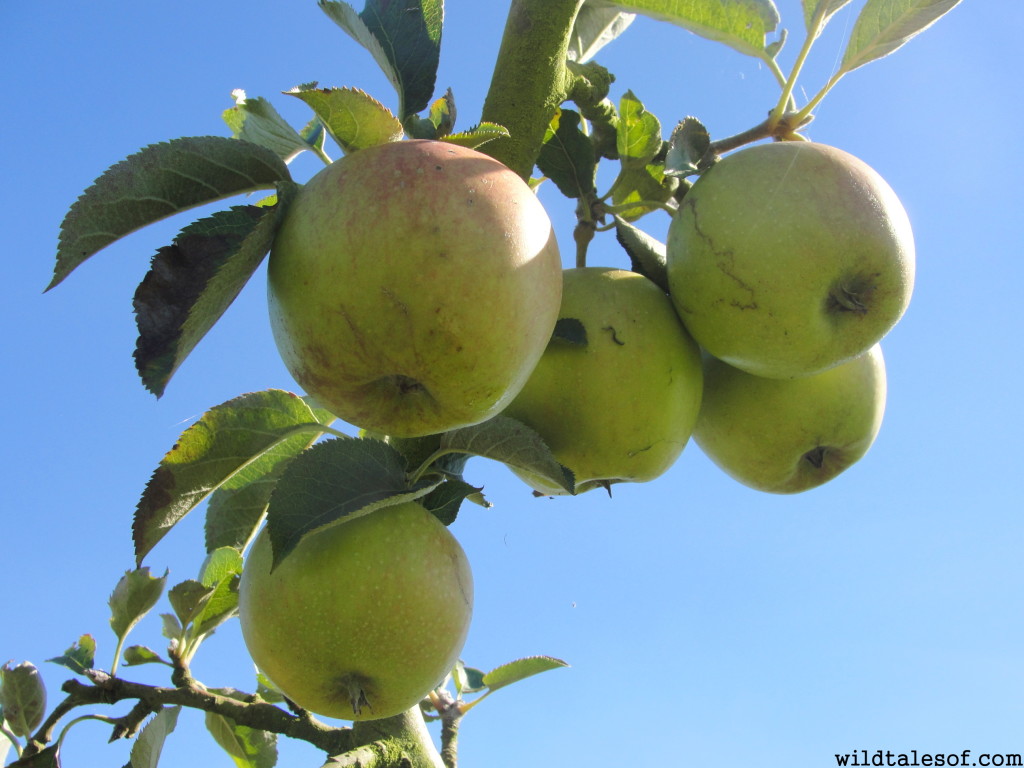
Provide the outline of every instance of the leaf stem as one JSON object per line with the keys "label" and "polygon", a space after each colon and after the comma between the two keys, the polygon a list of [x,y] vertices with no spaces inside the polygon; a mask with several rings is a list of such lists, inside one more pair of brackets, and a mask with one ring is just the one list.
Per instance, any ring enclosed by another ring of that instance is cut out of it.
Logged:
{"label": "leaf stem", "polygon": [[779,123],[787,112],[791,110],[791,101],[798,78],[813,45],[824,25],[824,14],[827,8],[827,3],[819,3],[801,48],[785,83],[779,100],[769,117],[769,122],[773,127]]}

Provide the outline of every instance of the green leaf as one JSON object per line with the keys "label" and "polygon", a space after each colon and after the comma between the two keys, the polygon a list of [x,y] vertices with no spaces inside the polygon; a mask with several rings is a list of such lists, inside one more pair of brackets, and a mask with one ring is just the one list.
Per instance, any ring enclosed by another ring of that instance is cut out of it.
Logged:
{"label": "green leaf", "polygon": [[201,570],[200,581],[213,591],[195,620],[196,635],[208,635],[218,626],[237,614],[238,600],[238,585],[243,566],[243,559],[240,551],[231,547],[221,547],[208,555]]}
{"label": "green leaf", "polygon": [[62,223],[54,275],[47,291],[60,283],[68,274],[93,254],[120,238],[145,226],[192,207],[260,189],[268,189],[290,178],[286,165],[273,151],[252,143],[218,136],[181,138],[148,146],[111,167],[88,188],[71,207]]}
{"label": "green leaf", "polygon": [[95,638],[88,634],[84,634],[75,643],[66,650],[62,656],[49,659],[47,661],[65,666],[77,674],[81,674],[94,667],[96,646]]}
{"label": "green leaf", "polygon": [[157,663],[172,666],[170,662],[164,659],[157,653],[148,647],[139,645],[133,645],[125,649],[123,654],[125,666],[135,666],[152,663]]}
{"label": "green leaf", "polygon": [[[466,499],[480,494],[483,489],[472,485],[460,479],[448,479],[418,501],[445,525],[450,525],[455,521],[462,503]],[[489,503],[485,501],[483,505],[490,507]]]}
{"label": "green leaf", "polygon": [[422,497],[439,484],[438,479],[427,479],[410,485],[408,478],[408,467],[402,454],[381,440],[367,439],[334,439],[317,443],[290,462],[278,482],[270,501],[267,519],[275,566],[299,543],[303,536],[345,518],[361,516],[381,507]]}
{"label": "green leaf", "polygon": [[207,711],[205,718],[206,727],[218,745],[226,751],[238,768],[272,768],[277,762],[276,734],[240,725],[232,719]]}
{"label": "green leaf", "polygon": [[134,356],[137,369],[145,387],[159,397],[176,370],[232,303],[263,260],[270,247],[294,185],[289,184],[289,193],[282,187],[283,204],[267,207],[251,205],[234,207],[194,222],[180,232],[171,245],[160,249],[154,258],[150,270],[135,292],[133,301],[139,335]]}
{"label": "green leaf", "polygon": [[[209,498],[205,515],[205,541],[208,554],[225,547],[241,551],[255,535],[264,518],[270,497],[278,479],[289,461],[312,445],[320,436],[320,432],[311,432],[300,438],[283,441],[254,460],[218,487]],[[329,426],[337,417],[324,409],[313,406],[306,398],[316,422]]]}
{"label": "green leaf", "polygon": [[454,144],[474,149],[496,138],[511,136],[508,130],[502,126],[487,122],[483,122],[465,131],[444,136],[441,140]]}
{"label": "green leaf", "polygon": [[706,127],[695,117],[686,117],[677,124],[670,137],[665,163],[665,174],[683,177],[699,173],[706,169],[715,159],[711,149],[711,140]]}
{"label": "green leaf", "polygon": [[428,118],[435,129],[434,138],[440,139],[450,134],[454,128],[457,113],[452,89],[448,88],[444,96],[434,101],[430,108]]}
{"label": "green leaf", "polygon": [[363,11],[357,14],[349,4],[332,0],[319,0],[319,6],[333,21],[370,52],[396,89],[400,103],[399,116],[402,121],[426,108],[433,94],[439,57],[443,20],[443,0],[367,0]]}
{"label": "green leaf", "polygon": [[[222,116],[226,124],[231,128],[233,138],[245,140],[268,148],[288,163],[301,152],[313,148],[313,144],[297,132],[277,111],[270,102],[261,97],[248,99],[243,89],[236,89],[231,93],[235,101],[235,106],[225,111]],[[315,133],[311,137],[315,142]]]}
{"label": "green leaf", "polygon": [[483,683],[493,691],[512,684],[534,675],[550,670],[570,666],[566,662],[553,657],[543,656],[535,656],[520,659],[500,666],[483,675]]}
{"label": "green leaf", "polygon": [[559,109],[548,126],[536,164],[543,174],[552,180],[564,196],[571,198],[582,198],[595,190],[596,161],[591,140],[582,130],[580,114],[571,110]]}
{"label": "green leaf", "polygon": [[[805,24],[808,34],[817,35],[824,27],[833,14],[849,3],[851,0],[802,0]],[[820,17],[815,19],[819,13]]]}
{"label": "green leaf", "polygon": [[619,119],[616,132],[616,144],[617,152],[624,166],[638,166],[642,168],[648,165],[662,148],[661,125],[656,116],[646,110],[644,106],[632,91],[627,91],[619,102]]}
{"label": "green leaf", "polygon": [[667,274],[667,252],[665,244],[633,225],[621,219],[616,219],[616,237],[630,258],[633,271],[645,276],[667,293],[669,289]]}
{"label": "green leaf", "polygon": [[486,688],[486,684],[483,682],[484,672],[476,668],[468,667],[460,660],[453,671],[453,677],[456,686],[456,690],[459,694],[477,692]]}
{"label": "green leaf", "polygon": [[151,610],[161,596],[167,580],[167,572],[160,578],[151,576],[148,566],[126,572],[115,587],[108,601],[111,612],[110,625],[119,641],[122,641],[143,616]]}
{"label": "green leaf", "polygon": [[132,747],[130,755],[130,768],[157,768],[161,752],[167,737],[174,731],[181,708],[180,706],[161,708],[154,718],[149,721],[140,733]]}
{"label": "green leaf", "polygon": [[927,28],[958,4],[961,0],[868,0],[867,4],[863,7],[854,25],[840,68],[840,74],[847,73],[865,64],[888,55],[902,46],[915,36]]}
{"label": "green leaf", "polygon": [[208,587],[197,580],[186,580],[175,585],[168,593],[168,599],[181,625],[187,628],[196,619],[212,596],[214,591],[214,587]]}
{"label": "green leaf", "polygon": [[780,20],[778,11],[772,0],[618,0],[608,3],[624,11],[633,12],[680,26],[700,36],[723,43],[742,53],[759,58],[765,58],[766,35],[776,29]]}
{"label": "green leaf", "polygon": [[520,422],[508,417],[499,415],[480,424],[451,431],[443,434],[441,438],[441,449],[460,452],[492,459],[542,477],[572,493],[574,489],[572,473],[558,463],[538,433]]}
{"label": "green leaf", "polygon": [[30,756],[30,757],[18,759],[13,763],[9,764],[9,768],[61,768],[60,753],[60,743],[59,742],[49,746]]}
{"label": "green leaf", "polygon": [[355,88],[325,88],[321,89],[293,89],[284,93],[300,99],[310,107],[331,136],[346,153],[369,147],[400,140],[404,134],[401,122],[383,105],[363,91]]}
{"label": "green leaf", "polygon": [[41,723],[46,710],[46,692],[44,683],[37,667],[26,661],[12,667],[9,662],[0,667],[0,709],[3,713],[3,718],[11,732],[18,737],[29,736]]}
{"label": "green leaf", "polygon": [[625,13],[613,6],[608,6],[588,0],[579,11],[576,17],[569,41],[567,56],[570,61],[584,63],[592,59],[599,50],[622,34],[635,18],[635,14]]}
{"label": "green leaf", "polygon": [[633,221],[659,208],[658,204],[663,204],[672,198],[678,184],[678,179],[666,175],[663,165],[653,164],[642,167],[625,164],[612,189],[612,201],[617,210],[616,217],[629,221]]}
{"label": "green leaf", "polygon": [[173,641],[177,641],[182,637],[184,630],[176,616],[168,613],[164,613],[159,615],[162,621],[162,626],[161,630],[164,637]]}
{"label": "green leaf", "polygon": [[[323,426],[303,398],[281,390],[268,390],[243,395],[207,411],[199,421],[183,433],[173,448],[164,456],[145,489],[135,512],[133,533],[138,563],[174,525],[218,488],[232,481],[246,468],[255,467],[257,472],[271,471],[282,456],[293,456],[323,432]],[[275,451],[278,456],[261,461]]]}

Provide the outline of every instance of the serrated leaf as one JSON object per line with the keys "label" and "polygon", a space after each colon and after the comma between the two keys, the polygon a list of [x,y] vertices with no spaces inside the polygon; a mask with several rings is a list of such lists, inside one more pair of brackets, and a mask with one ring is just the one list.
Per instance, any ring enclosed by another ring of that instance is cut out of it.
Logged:
{"label": "serrated leaf", "polygon": [[323,433],[322,426],[308,404],[299,396],[280,390],[269,390],[243,395],[207,411],[200,420],[183,433],[173,448],[164,456],[145,489],[135,512],[133,531],[137,562],[141,560],[174,525],[218,488],[236,479],[239,473],[248,468],[271,471],[279,458],[260,461],[274,450],[285,456],[294,454],[298,446]]}
{"label": "serrated leaf", "polygon": [[381,103],[363,91],[355,88],[324,88],[320,89],[293,89],[284,93],[300,99],[313,109],[319,120],[344,152],[348,153],[369,147],[400,140],[404,134],[401,122]]}
{"label": "serrated leaf", "polygon": [[678,179],[666,175],[662,165],[650,164],[645,167],[625,165],[617,178],[612,190],[612,201],[617,211],[617,217],[629,221],[633,221],[660,207],[658,204],[664,204],[672,198],[678,183]]}
{"label": "serrated leaf", "polygon": [[148,647],[139,645],[133,645],[125,649],[123,654],[125,666],[137,666],[152,663],[157,663],[169,666],[173,666],[170,662],[164,659],[157,653]]}
{"label": "serrated leaf", "polygon": [[584,63],[592,59],[599,50],[622,34],[635,18],[635,14],[625,13],[614,7],[597,4],[589,0],[578,11],[570,37],[567,56],[570,61]]}
{"label": "serrated leaf", "polygon": [[226,546],[209,553],[201,568],[200,579],[201,583],[207,586],[216,586],[225,580],[241,574],[243,565],[243,558],[241,552],[231,546]]}
{"label": "serrated leaf", "polygon": [[538,433],[515,419],[499,415],[480,424],[451,431],[443,434],[441,440],[441,449],[462,452],[495,460],[539,476],[565,489],[571,494],[574,490],[573,474],[556,461],[550,450]]}
{"label": "serrated leaf", "polygon": [[95,640],[90,634],[85,634],[69,647],[62,656],[49,659],[46,661],[59,664],[71,670],[78,675],[94,667],[96,646]]}
{"label": "serrated leaf", "polygon": [[862,8],[852,30],[840,68],[840,74],[847,73],[867,63],[889,55],[932,24],[958,4],[961,0],[868,0],[867,4]]}
{"label": "serrated leaf", "polygon": [[850,0],[802,0],[805,24],[808,34],[818,35],[832,15],[850,2]]}
{"label": "serrated leaf", "polygon": [[174,731],[181,708],[180,706],[161,708],[153,718],[144,726],[132,746],[130,757],[130,768],[157,768],[161,752],[167,737]]}
{"label": "serrated leaf", "polygon": [[402,121],[426,108],[433,93],[439,57],[443,20],[443,0],[367,0],[363,11],[357,14],[348,3],[329,0],[319,0],[319,5],[330,18],[371,53],[397,91],[400,104],[399,117]]}
{"label": "serrated leaf", "polygon": [[616,146],[617,152],[624,166],[637,166],[642,168],[650,163],[662,148],[661,125],[657,117],[648,111],[632,91],[627,91],[621,99],[619,106],[619,119],[616,129]]}
{"label": "serrated leaf", "polygon": [[683,177],[701,172],[713,161],[710,136],[705,126],[695,117],[686,117],[677,124],[670,137],[665,162],[665,174]]}
{"label": "serrated leaf", "polygon": [[283,204],[267,207],[251,205],[234,207],[194,222],[179,232],[171,245],[160,249],[153,259],[151,268],[135,292],[133,303],[139,335],[134,355],[137,370],[146,388],[159,398],[176,370],[236,298],[269,251],[283,212],[291,195],[282,189]]}
{"label": "serrated leaf", "polygon": [[10,731],[17,737],[29,736],[41,723],[46,710],[46,690],[38,668],[26,661],[12,667],[9,662],[0,667],[0,709]]}
{"label": "serrated leaf", "polygon": [[667,250],[665,245],[647,233],[622,219],[616,219],[616,238],[629,256],[633,271],[645,276],[667,293],[669,289],[667,273]]}
{"label": "serrated leaf", "polygon": [[487,122],[483,122],[465,131],[444,136],[441,140],[454,144],[475,149],[493,139],[510,136],[508,130],[502,126]]}
{"label": "serrated leaf", "polygon": [[142,567],[131,571],[127,571],[115,587],[108,601],[111,614],[109,621],[111,628],[119,640],[123,640],[134,626],[156,603],[163,592],[168,576],[167,572],[161,577],[152,577],[148,567]]}
{"label": "serrated leaf", "polygon": [[205,716],[206,727],[216,743],[229,755],[238,768],[272,768],[277,762],[276,734],[242,725],[227,717],[208,711]]}
{"label": "serrated leaf", "polygon": [[291,461],[278,481],[270,500],[267,521],[275,566],[299,543],[303,536],[345,518],[357,517],[381,507],[422,497],[436,487],[439,480],[427,479],[411,484],[408,478],[408,467],[402,454],[383,441],[368,438],[359,440],[335,439],[317,443]]}
{"label": "serrated leaf", "polygon": [[[451,525],[457,517],[462,502],[471,497],[481,493],[483,489],[459,479],[448,479],[418,501],[445,525]],[[491,506],[486,501],[485,506]]]}
{"label": "serrated leaf", "polygon": [[46,290],[58,285],[70,272],[95,253],[120,238],[145,226],[195,206],[260,189],[267,189],[290,179],[287,166],[273,151],[252,143],[218,136],[180,138],[148,146],[108,169],[72,205],[61,226],[54,276]]}
{"label": "serrated leaf", "polygon": [[596,162],[592,143],[589,137],[583,132],[579,112],[559,108],[548,126],[536,164],[541,172],[555,183],[561,193],[567,197],[576,199],[584,197],[595,190]]}
{"label": "serrated leaf", "polygon": [[778,10],[771,0],[616,0],[602,0],[601,4],[610,4],[624,11],[637,13],[680,26],[700,36],[723,43],[742,53],[759,58],[765,58],[766,35],[774,31],[780,20]]}
{"label": "serrated leaf", "polygon": [[311,149],[312,145],[283,118],[270,102],[261,97],[248,98],[244,90],[236,89],[231,93],[236,105],[224,111],[222,118],[232,131],[233,138],[245,140],[268,148],[288,163],[302,151]]}
{"label": "serrated leaf", "polygon": [[545,656],[534,656],[520,659],[500,666],[485,674],[483,678],[484,684],[493,691],[520,681],[531,676],[550,670],[570,666],[566,662],[556,658]]}
{"label": "serrated leaf", "polygon": [[[241,551],[255,535],[264,518],[274,486],[289,461],[314,443],[321,433],[315,432],[298,439],[286,440],[254,460],[221,485],[209,498],[206,510],[204,530],[207,552],[211,553],[219,548],[226,547]],[[318,424],[329,425],[335,420],[334,415],[324,409],[316,407],[306,400]]]}

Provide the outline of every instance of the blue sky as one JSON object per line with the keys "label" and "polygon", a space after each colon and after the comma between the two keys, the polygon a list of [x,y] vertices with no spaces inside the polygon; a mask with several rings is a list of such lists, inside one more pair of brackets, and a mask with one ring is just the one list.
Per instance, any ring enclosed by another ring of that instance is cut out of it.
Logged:
{"label": "blue sky", "polygon": [[[526,654],[553,654],[573,665],[499,692],[465,719],[461,742],[465,766],[588,765],[826,766],[852,750],[943,753],[1023,752],[1024,679],[1018,442],[1023,421],[1020,342],[1022,119],[1015,59],[1024,8],[1015,3],[967,1],[891,57],[851,73],[822,104],[808,135],[861,157],[890,181],[912,217],[918,248],[918,280],[909,312],[884,342],[890,395],[881,435],[865,459],[829,485],[795,497],[760,495],[728,479],[693,446],[656,482],[568,499],[535,499],[505,468],[478,460],[469,463],[469,479],[485,485],[493,510],[467,509],[453,527],[473,563],[478,604],[463,658],[485,669]],[[86,632],[98,637],[100,664],[108,667],[115,641],[107,628],[106,596],[132,561],[130,518],[148,476],[179,433],[206,409],[247,390],[295,387],[277,356],[268,323],[261,271],[156,401],[138,382],[131,358],[135,336],[130,300],[152,254],[193,216],[150,227],[104,250],[46,296],[60,220],[73,200],[107,167],[143,145],[180,136],[228,133],[220,118],[236,87],[269,98],[295,124],[306,122],[305,107],[278,92],[307,81],[360,87],[395,108],[393,92],[370,58],[308,2],[188,0],[168,5],[100,0],[56,9],[27,4],[0,4],[0,44],[6,52],[3,134],[7,155],[0,234],[6,436],[2,446],[4,602],[0,628],[0,659],[31,660],[44,668],[53,704],[64,672],[44,662]],[[617,75],[613,99],[631,88],[667,126],[692,113],[718,138],[758,123],[777,98],[777,85],[756,61],[667,25],[641,19],[597,58]],[[477,120],[504,22],[504,4],[449,0],[438,87],[453,87],[463,128]],[[236,624],[220,629],[195,659],[195,675],[210,686],[252,687],[250,666]],[[202,517],[197,512],[174,530],[146,561],[175,580],[193,577],[202,557]],[[164,765],[230,765],[192,714],[166,748]],[[83,723],[67,739],[64,764],[124,764],[127,745],[107,746],[105,727]],[[802,82],[812,94],[836,65],[856,1],[819,41]],[[550,184],[540,192],[555,221],[567,264],[571,256],[571,207]],[[791,39],[780,60],[791,63],[803,31],[800,5],[786,0],[778,4]],[[591,265],[627,265],[612,236],[592,247]],[[284,745],[281,765],[320,765],[312,749]],[[137,627],[131,641],[161,647],[156,616]],[[307,155],[292,166],[297,178],[309,178],[319,162]],[[668,220],[649,216],[651,232],[662,236]]]}

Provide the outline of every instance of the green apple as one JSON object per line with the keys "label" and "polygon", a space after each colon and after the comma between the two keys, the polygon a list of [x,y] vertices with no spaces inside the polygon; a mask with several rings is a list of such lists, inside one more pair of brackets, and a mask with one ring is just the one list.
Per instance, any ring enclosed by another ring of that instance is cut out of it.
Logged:
{"label": "green apple", "polygon": [[861,355],[824,372],[797,379],[787,380],[763,378],[742,371],[706,354],[704,363],[705,393],[693,438],[709,458],[735,479],[753,488],[774,493],[796,493],[816,487],[832,479],[860,459],[872,445],[882,421],[886,397],[886,379],[881,347],[876,345]]}
{"label": "green apple", "polygon": [[[504,413],[529,425],[544,438],[557,460],[574,472],[577,492],[625,481],[642,482],[656,478],[674,464],[690,437],[701,401],[702,381],[700,350],[679,320],[666,294],[648,279],[636,273],[614,269],[591,267],[565,270],[561,317],[579,320],[586,332],[585,346],[555,337],[523,389]],[[547,495],[565,491],[531,474],[516,472],[537,491]]]}
{"label": "green apple", "polygon": [[825,145],[794,141],[751,146],[727,156],[702,175],[687,193],[669,229],[667,247],[669,288],[678,313],[698,343],[714,356],[750,373],[773,378],[793,378],[819,372],[859,355],[880,340],[902,316],[910,299],[915,272],[913,235],[907,214],[892,189],[874,170],[850,154]]}
{"label": "green apple", "polygon": [[466,555],[449,530],[420,504],[409,502],[383,508],[306,536],[273,570],[271,544],[266,529],[258,536],[245,563],[240,583],[239,612],[244,641],[255,663],[286,696],[301,707],[324,716],[353,720],[386,718],[413,707],[453,669],[463,645],[472,613],[473,583]]}
{"label": "green apple", "polygon": [[303,186],[286,213],[269,258],[269,304],[273,331],[282,359],[300,386],[343,420],[371,431],[406,437],[426,435],[478,423],[499,412],[521,388],[545,348],[557,316],[561,292],[561,261],[549,218],[529,186],[501,163],[476,151],[444,142],[418,140],[397,142],[360,150],[328,166]]}

